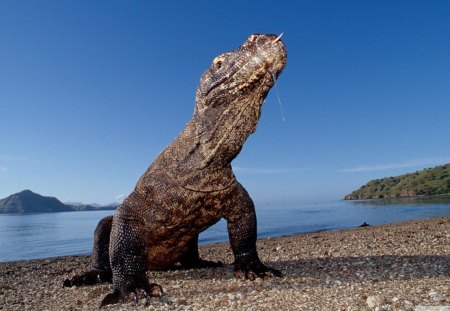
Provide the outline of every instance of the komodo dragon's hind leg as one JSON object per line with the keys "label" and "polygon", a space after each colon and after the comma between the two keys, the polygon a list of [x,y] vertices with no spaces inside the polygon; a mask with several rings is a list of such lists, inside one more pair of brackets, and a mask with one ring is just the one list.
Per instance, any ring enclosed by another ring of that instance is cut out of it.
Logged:
{"label": "komodo dragon's hind leg", "polygon": [[91,270],[80,275],[75,276],[71,279],[66,279],[62,285],[66,287],[87,285],[91,285],[103,282],[112,282],[112,273],[109,258],[109,248],[110,236],[112,225],[113,216],[109,216],[100,220],[95,230],[94,237],[94,241],[92,259],[92,270]]}
{"label": "komodo dragon's hind leg", "polygon": [[183,256],[180,261],[181,269],[192,269],[211,268],[222,267],[223,265],[222,261],[217,262],[205,260],[201,259],[199,255],[198,244],[198,233],[196,237],[191,240],[188,246],[188,251]]}

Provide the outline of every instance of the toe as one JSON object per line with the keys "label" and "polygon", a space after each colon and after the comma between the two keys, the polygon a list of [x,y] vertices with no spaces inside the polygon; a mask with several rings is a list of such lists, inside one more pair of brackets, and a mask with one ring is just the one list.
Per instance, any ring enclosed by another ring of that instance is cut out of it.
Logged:
{"label": "toe", "polygon": [[101,302],[100,304],[100,308],[104,307],[104,306],[112,304],[116,304],[123,301],[123,298],[119,291],[114,291],[114,292],[107,294]]}
{"label": "toe", "polygon": [[163,294],[163,290],[161,286],[159,284],[151,283],[150,285],[150,289],[148,293],[149,296],[154,297],[161,297]]}

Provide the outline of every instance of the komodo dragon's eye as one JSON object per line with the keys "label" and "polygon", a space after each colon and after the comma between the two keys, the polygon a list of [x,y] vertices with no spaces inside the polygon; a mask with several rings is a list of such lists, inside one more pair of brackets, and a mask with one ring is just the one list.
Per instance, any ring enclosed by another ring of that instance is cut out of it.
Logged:
{"label": "komodo dragon's eye", "polygon": [[220,69],[222,67],[223,63],[223,57],[219,56],[220,57],[216,57],[213,61],[213,63],[216,69]]}

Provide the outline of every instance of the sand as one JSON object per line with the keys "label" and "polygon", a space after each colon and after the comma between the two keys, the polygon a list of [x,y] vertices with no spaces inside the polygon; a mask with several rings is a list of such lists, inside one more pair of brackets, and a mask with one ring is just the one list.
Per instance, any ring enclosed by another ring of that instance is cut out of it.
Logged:
{"label": "sand", "polygon": [[[137,304],[120,304],[106,307],[105,310],[348,310],[450,310],[450,217],[378,226],[373,226],[340,231],[305,234],[288,237],[262,239],[258,241],[258,249],[262,261],[282,271],[284,276],[280,278],[268,278],[251,281],[235,279],[232,272],[232,255],[227,242],[201,246],[200,251],[203,258],[211,260],[222,260],[225,264],[223,268],[153,272],[148,273],[148,279],[161,285],[165,291],[163,297],[143,299]],[[39,260],[19,261],[0,264],[0,310],[96,310],[100,301],[112,289],[110,284],[81,287],[63,288],[62,284],[65,279],[88,269],[90,261],[89,256],[71,256]]]}

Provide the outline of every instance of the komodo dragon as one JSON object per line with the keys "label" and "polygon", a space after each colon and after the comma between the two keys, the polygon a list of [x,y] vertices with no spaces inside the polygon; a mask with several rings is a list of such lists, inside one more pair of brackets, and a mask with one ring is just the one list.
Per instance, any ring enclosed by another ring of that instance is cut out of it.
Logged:
{"label": "komodo dragon", "polygon": [[237,50],[219,55],[202,76],[196,93],[195,110],[192,118],[181,133],[154,161],[138,181],[134,190],[117,209],[114,216],[106,217],[100,221],[95,231],[92,265],[92,270],[64,282],[64,286],[87,285],[113,281],[113,291],[104,297],[100,306],[122,302],[130,302],[146,296],[161,296],[163,292],[161,286],[148,281],[145,271],[169,269],[177,263],[184,268],[216,267],[222,264],[200,259],[198,251],[198,237],[200,233],[223,218],[227,221],[230,242],[234,257],[234,273],[236,277],[251,279],[268,275],[281,276],[281,272],[263,265],[258,256],[256,248],[257,229],[254,205],[246,190],[236,179],[232,171],[231,162],[237,156],[246,140],[256,129],[264,99],[286,64],[286,50],[279,36],[256,34],[250,36]]}

